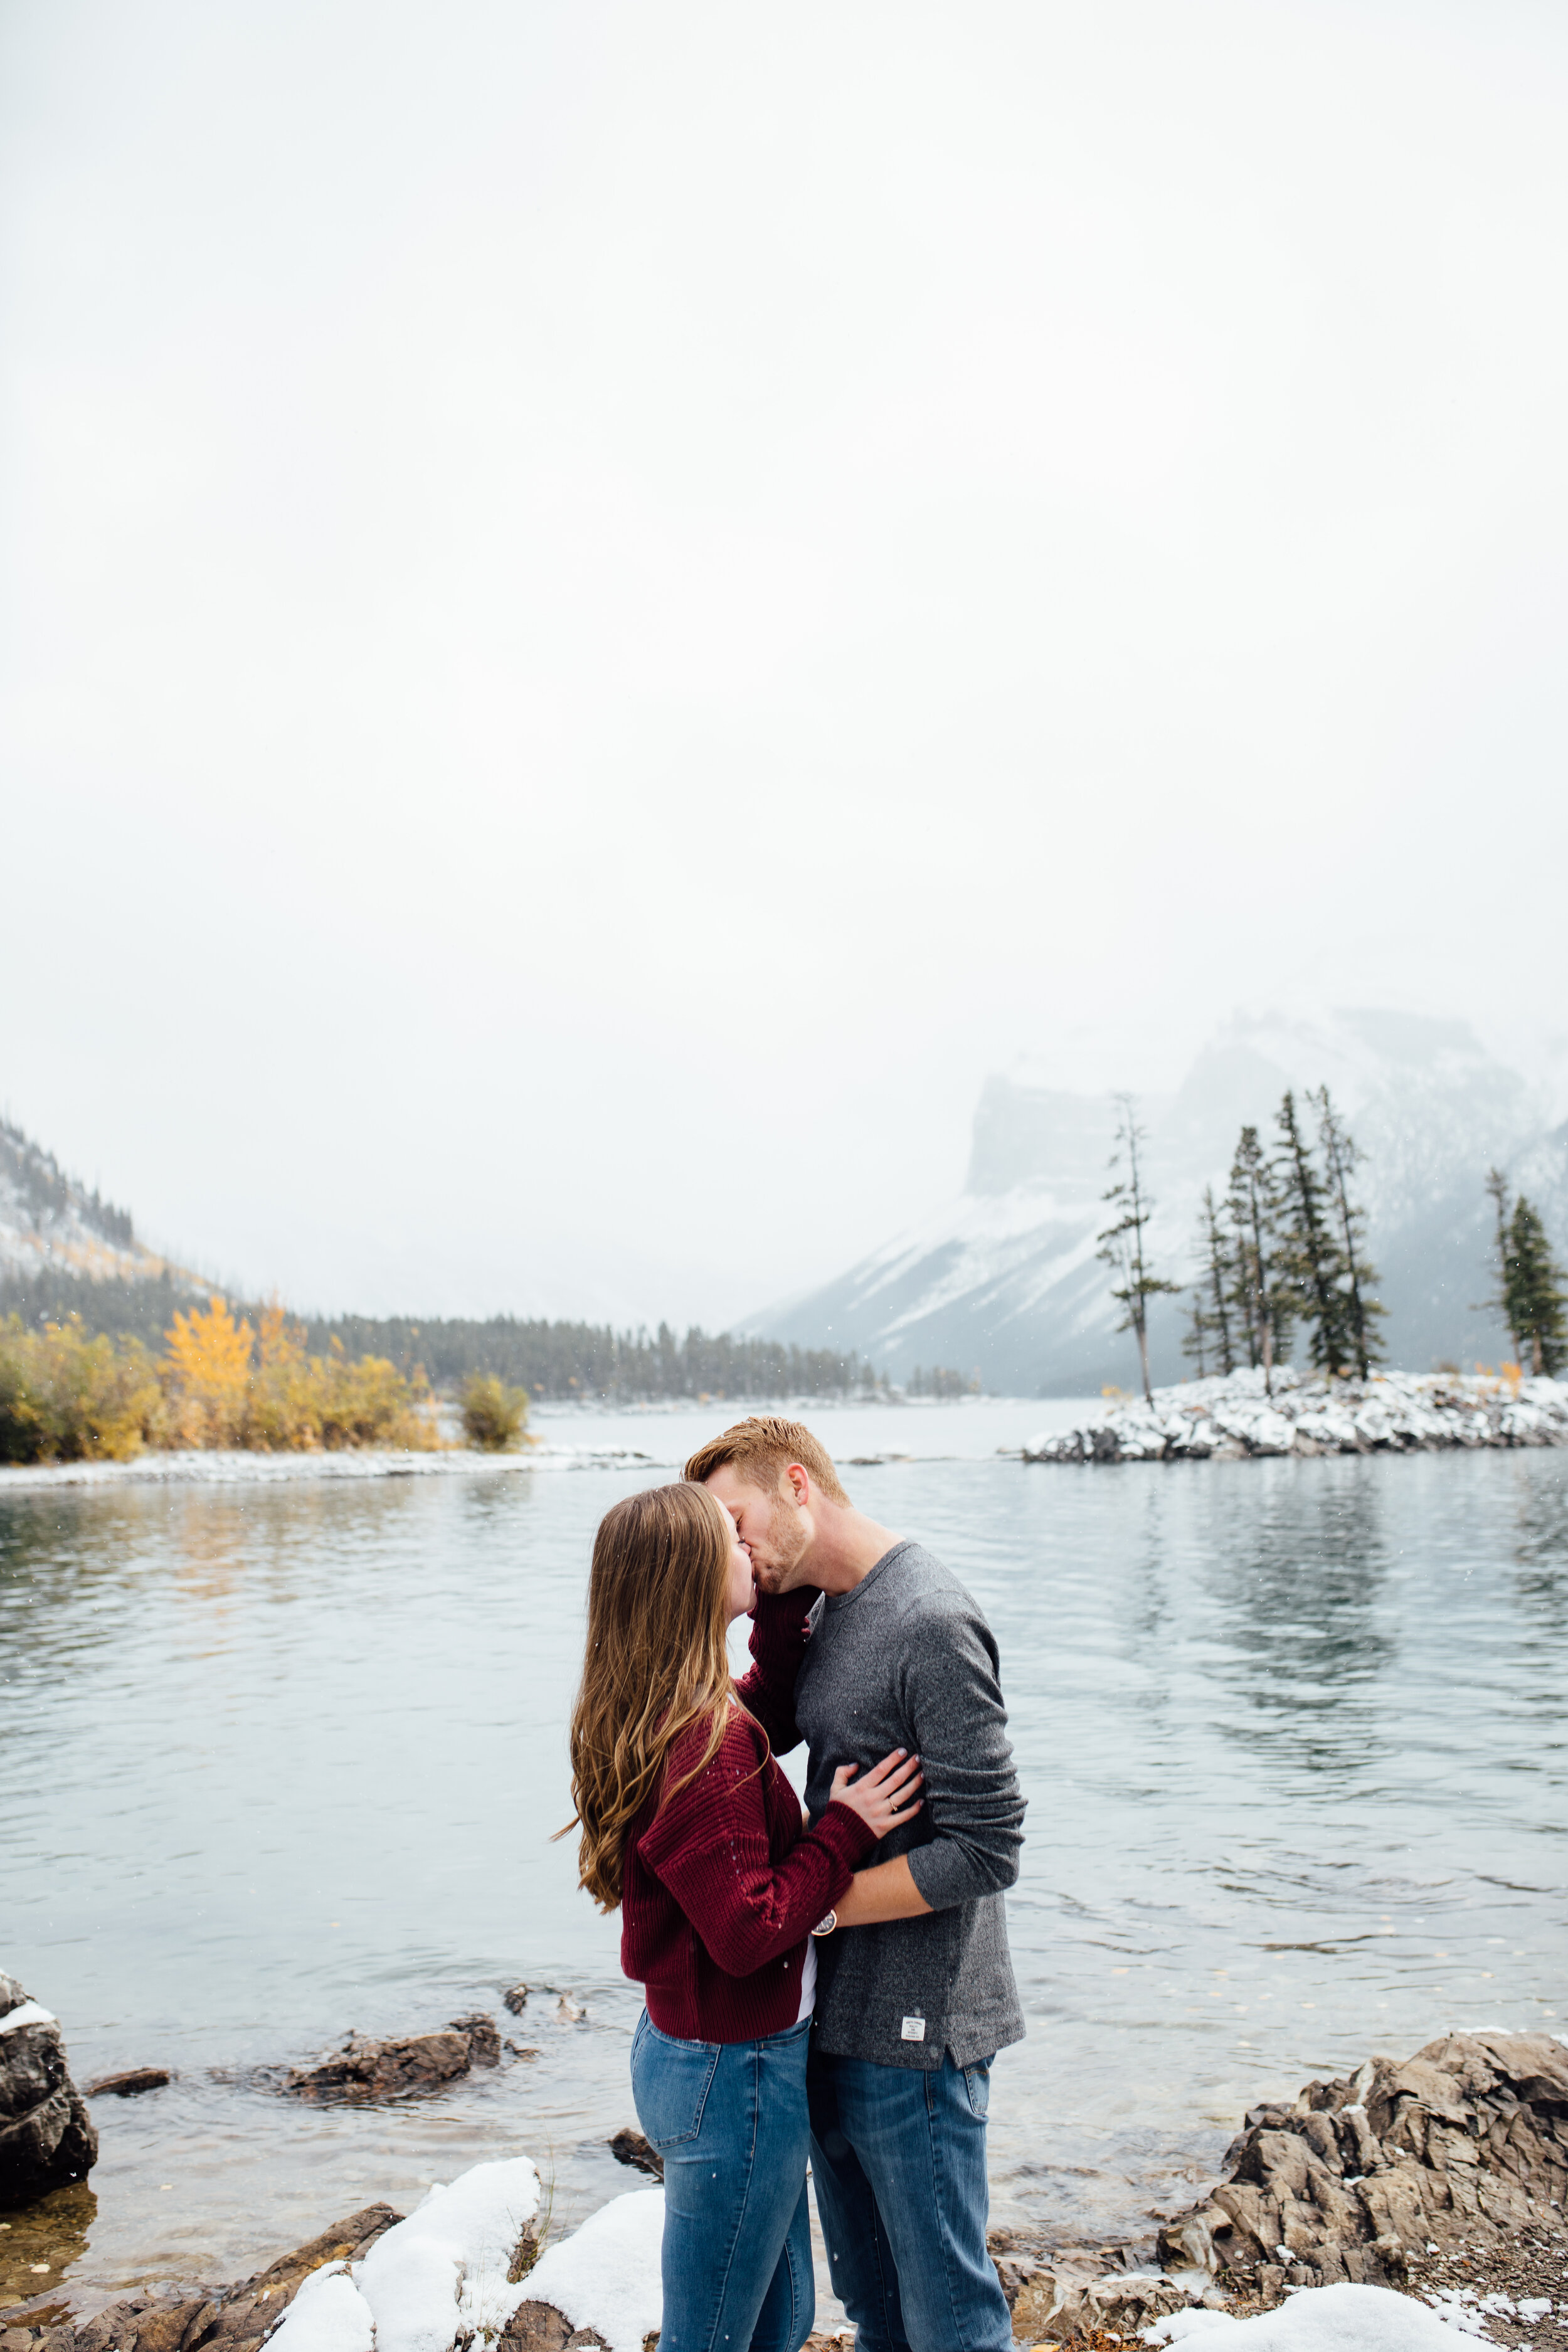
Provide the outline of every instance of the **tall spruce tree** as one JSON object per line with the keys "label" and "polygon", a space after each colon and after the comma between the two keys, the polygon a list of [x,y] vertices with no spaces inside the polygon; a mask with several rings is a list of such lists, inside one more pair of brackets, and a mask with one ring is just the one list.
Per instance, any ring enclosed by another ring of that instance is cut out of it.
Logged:
{"label": "tall spruce tree", "polygon": [[1117,1329],[1134,1331],[1138,1343],[1145,1402],[1152,1405],[1147,1333],[1148,1300],[1160,1294],[1178,1295],[1182,1286],[1155,1275],[1148,1264],[1144,1236],[1155,1205],[1144,1185],[1142,1154],[1147,1133],[1137,1122],[1133,1097],[1125,1093],[1115,1097],[1120,1105],[1115,1149],[1108,1164],[1112,1171],[1122,1165],[1126,1172],[1101,1195],[1116,1213],[1097,1237],[1098,1255],[1120,1278],[1112,1284],[1111,1296],[1124,1309]]}
{"label": "tall spruce tree", "polygon": [[1522,1364],[1523,1345],[1513,1317],[1509,1281],[1510,1207],[1507,1177],[1503,1171],[1494,1167],[1488,1171],[1485,1186],[1495,1206],[1495,1246],[1497,1256],[1499,1289],[1495,1297],[1484,1303],[1485,1307],[1501,1311],[1508,1327],[1513,1362]]}
{"label": "tall spruce tree", "polygon": [[1293,1091],[1286,1091],[1276,1120],[1281,1139],[1272,1162],[1281,1204],[1278,1262],[1296,1302],[1297,1314],[1311,1327],[1310,1360],[1331,1377],[1342,1377],[1354,1360],[1342,1256],[1331,1223],[1329,1197],[1298,1115]]}
{"label": "tall spruce tree", "polygon": [[1521,1348],[1528,1342],[1532,1374],[1555,1376],[1568,1358],[1568,1321],[1565,1318],[1564,1275],[1554,1258],[1541,1215],[1522,1193],[1515,1203],[1508,1229],[1509,1253],[1505,1268],[1505,1298],[1509,1320]]}
{"label": "tall spruce tree", "polygon": [[1326,1083],[1315,1094],[1309,1090],[1307,1099],[1317,1113],[1321,1150],[1331,1222],[1338,1227],[1337,1241],[1342,1269],[1343,1328],[1354,1364],[1363,1381],[1367,1378],[1373,1360],[1380,1354],[1374,1328],[1386,1312],[1374,1295],[1378,1277],[1366,1249],[1364,1211],[1353,1199],[1351,1188],[1355,1171],[1365,1160],[1333,1104]]}
{"label": "tall spruce tree", "polygon": [[1188,1310],[1187,1327],[1182,1341],[1183,1354],[1195,1363],[1198,1379],[1207,1377],[1207,1360],[1212,1343],[1212,1319],[1204,1304],[1204,1293],[1201,1286],[1194,1286],[1192,1303]]}
{"label": "tall spruce tree", "polygon": [[1198,1281],[1193,1286],[1194,1300],[1183,1351],[1196,1360],[1200,1379],[1206,1375],[1207,1359],[1212,1352],[1219,1373],[1227,1376],[1236,1370],[1236,1318],[1231,1294],[1233,1273],[1231,1241],[1225,1225],[1223,1206],[1215,1201],[1212,1186],[1205,1187],[1198,1221]]}
{"label": "tall spruce tree", "polygon": [[1251,1369],[1264,1369],[1266,1391],[1271,1395],[1273,1369],[1288,1349],[1293,1319],[1291,1297],[1276,1264],[1275,1237],[1279,1204],[1275,1177],[1255,1126],[1242,1128],[1229,1180],[1228,1208],[1233,1242],[1233,1280],[1230,1293]]}

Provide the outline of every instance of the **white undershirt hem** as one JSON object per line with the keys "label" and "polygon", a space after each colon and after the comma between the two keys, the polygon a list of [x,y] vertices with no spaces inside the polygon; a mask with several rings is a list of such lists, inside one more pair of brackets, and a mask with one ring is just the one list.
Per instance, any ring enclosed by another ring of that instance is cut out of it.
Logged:
{"label": "white undershirt hem", "polygon": [[801,1979],[800,2000],[795,2021],[797,2024],[812,2015],[815,2005],[817,1972],[817,1956],[815,1937],[807,1937]]}

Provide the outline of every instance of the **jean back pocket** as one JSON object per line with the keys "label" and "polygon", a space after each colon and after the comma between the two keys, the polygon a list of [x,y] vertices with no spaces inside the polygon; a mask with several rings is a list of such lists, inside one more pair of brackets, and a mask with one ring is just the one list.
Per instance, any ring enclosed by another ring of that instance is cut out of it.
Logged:
{"label": "jean back pocket", "polygon": [[663,2034],[644,2016],[634,2040],[631,2068],[634,2100],[642,2128],[652,2147],[660,2154],[696,2139],[700,2130],[705,2105],[721,2055],[721,2045],[681,2041]]}

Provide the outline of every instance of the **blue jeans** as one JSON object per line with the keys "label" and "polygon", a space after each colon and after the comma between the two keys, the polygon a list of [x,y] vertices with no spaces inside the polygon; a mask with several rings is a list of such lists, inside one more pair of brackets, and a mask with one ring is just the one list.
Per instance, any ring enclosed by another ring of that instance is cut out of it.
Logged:
{"label": "blue jeans", "polygon": [[665,2215],[661,2257],[664,2302],[659,2352],[798,2352],[814,2324],[815,2293],[806,2184],[808,2134],[805,2084],[810,2019],[768,2037],[732,2045],[680,2041],[661,2033],[644,2012],[634,2036],[631,2064],[634,2099],[645,2135],[665,2160]]}
{"label": "blue jeans", "polygon": [[813,2051],[809,2079],[813,2179],[836,2291],[857,2326],[856,2352],[1012,2352],[1012,2319],[985,2242],[988,2195],[985,2152],[990,2062],[960,2068],[947,2056],[939,2071],[908,2069]]}

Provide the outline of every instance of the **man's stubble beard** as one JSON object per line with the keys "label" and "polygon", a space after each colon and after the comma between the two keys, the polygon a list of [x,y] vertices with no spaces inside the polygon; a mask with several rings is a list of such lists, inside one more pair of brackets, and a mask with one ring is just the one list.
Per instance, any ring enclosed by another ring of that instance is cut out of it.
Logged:
{"label": "man's stubble beard", "polygon": [[759,1591],[773,1597],[786,1592],[806,1580],[800,1570],[811,1540],[801,1512],[791,1498],[781,1495],[773,1500],[764,1548],[768,1556],[764,1561],[752,1550],[753,1572]]}

